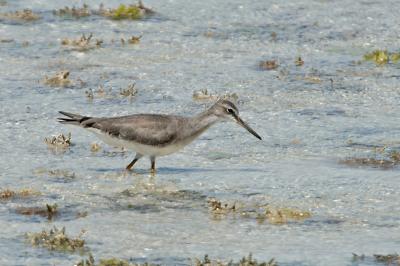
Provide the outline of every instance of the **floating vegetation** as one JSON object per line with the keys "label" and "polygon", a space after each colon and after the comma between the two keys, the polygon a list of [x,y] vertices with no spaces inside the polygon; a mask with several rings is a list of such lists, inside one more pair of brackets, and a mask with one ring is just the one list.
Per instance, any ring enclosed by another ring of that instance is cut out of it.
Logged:
{"label": "floating vegetation", "polygon": [[142,35],[138,36],[130,36],[132,37],[126,40],[123,38],[121,38],[121,43],[123,46],[126,42],[130,44],[136,44],[140,43],[140,39],[142,38]]}
{"label": "floating vegetation", "polygon": [[101,148],[100,144],[96,143],[92,143],[90,146],[90,148],[91,152],[95,152],[93,153],[100,151],[101,149]]}
{"label": "floating vegetation", "polygon": [[25,10],[6,13],[4,13],[0,14],[0,19],[4,19],[16,21],[21,21],[26,22],[35,21],[41,18],[40,17],[40,16],[34,13],[32,10],[28,9],[23,9]]}
{"label": "floating vegetation", "polygon": [[52,205],[46,204],[46,206],[44,207],[20,207],[16,209],[16,213],[23,215],[30,215],[28,216],[34,215],[38,215],[43,217],[47,217],[48,220],[52,220],[53,218],[54,217],[58,215],[57,203]]}
{"label": "floating vegetation", "polygon": [[194,100],[203,101],[214,101],[220,99],[224,99],[231,100],[236,102],[238,99],[238,95],[235,93],[226,93],[222,95],[214,94],[207,90],[208,89],[202,89],[204,90],[195,91],[193,92],[193,96],[192,96]]}
{"label": "floating vegetation", "polygon": [[90,16],[91,14],[91,12],[88,5],[84,4],[83,5],[83,6],[79,8],[74,7],[70,8],[66,6],[66,7],[56,10],[53,11],[53,14],[58,16],[62,16],[78,18]]}
{"label": "floating vegetation", "polygon": [[52,77],[45,76],[43,83],[52,87],[65,87],[71,85],[72,82],[71,81],[68,77],[69,77],[70,73],[69,71],[62,71],[57,73]]}
{"label": "floating vegetation", "polygon": [[199,266],[251,266],[276,266],[278,265],[273,258],[270,261],[266,262],[257,262],[257,260],[253,259],[251,252],[247,257],[243,257],[239,262],[233,262],[233,260],[228,261],[230,262],[225,262],[225,263],[219,260],[213,260],[208,257],[208,255],[205,255],[203,260],[202,260],[195,258],[194,261],[194,265]]}
{"label": "floating vegetation", "polygon": [[48,138],[45,138],[44,141],[49,147],[56,148],[67,148],[71,146],[71,133],[68,133],[68,137],[63,134],[58,135],[56,136],[52,136]]}
{"label": "floating vegetation", "polygon": [[382,264],[390,266],[390,265],[395,266],[399,266],[400,264],[400,257],[397,253],[393,254],[383,255],[379,254],[375,254],[372,256],[365,256],[364,254],[360,255],[353,253],[353,256],[352,261],[354,262],[372,261],[376,263],[382,263]]}
{"label": "floating vegetation", "polygon": [[142,1],[139,1],[137,5],[133,4],[129,5],[120,4],[117,8],[113,9],[112,8],[106,9],[105,10],[103,6],[101,6],[98,13],[99,15],[107,17],[114,20],[138,20],[143,18],[146,16],[154,14],[154,12],[152,9],[148,8],[143,5]]}
{"label": "floating vegetation", "polygon": [[300,56],[295,60],[295,64],[296,66],[300,66],[304,65],[304,62]]}
{"label": "floating vegetation", "polygon": [[27,233],[26,237],[30,244],[35,247],[43,247],[49,249],[47,250],[66,252],[84,251],[85,241],[81,237],[84,232],[82,232],[77,238],[72,238],[66,235],[65,230],[65,226],[60,230],[55,227],[48,232],[44,230],[38,233]]}
{"label": "floating vegetation", "polygon": [[363,58],[365,59],[363,60],[375,62],[376,65],[384,65],[390,62],[395,63],[397,63],[400,59],[400,53],[393,53],[389,52],[386,50],[374,50],[373,52],[364,54]]}
{"label": "floating vegetation", "polygon": [[374,259],[375,257],[376,262],[384,263],[387,265],[400,265],[400,256],[397,254],[387,254],[389,255],[374,254]]}
{"label": "floating vegetation", "polygon": [[125,97],[132,97],[136,95],[138,91],[135,87],[135,83],[131,83],[133,84],[128,85],[128,87],[124,89],[121,88],[120,91],[120,95],[124,96]]}
{"label": "floating vegetation", "polygon": [[137,85],[134,83],[131,84],[126,87],[128,88],[121,88],[119,89],[119,93],[117,93],[111,88],[106,89],[102,86],[99,86],[97,90],[94,90],[90,89],[86,91],[85,92],[86,96],[89,100],[93,100],[95,98],[111,98],[126,97],[132,99],[138,92],[137,88],[135,86]]}
{"label": "floating vegetation", "polygon": [[5,200],[17,198],[23,198],[40,195],[40,192],[32,190],[33,189],[24,189],[17,191],[7,189],[0,191],[0,199]]}
{"label": "floating vegetation", "polygon": [[92,49],[99,48],[103,42],[102,40],[97,39],[94,41],[92,41],[93,34],[90,34],[87,38],[84,33],[79,39],[70,39],[66,38],[61,41],[61,45],[68,46],[72,48],[71,50],[80,51],[87,51]]}
{"label": "floating vegetation", "polygon": [[219,219],[222,217],[229,215],[233,215],[237,217],[254,219],[261,223],[267,220],[270,224],[284,224],[293,221],[300,221],[311,217],[311,213],[308,211],[304,211],[296,209],[290,208],[279,208],[273,207],[267,204],[263,205],[255,205],[251,206],[242,202],[236,202],[232,204],[227,203],[223,203],[215,198],[210,198],[212,199],[208,199],[208,204],[210,213],[213,214],[213,218]]}
{"label": "floating vegetation", "polygon": [[276,61],[277,60],[267,60],[265,61],[261,61],[259,64],[259,68],[262,70],[273,70],[277,69],[279,65],[278,64]]}
{"label": "floating vegetation", "polygon": [[226,203],[222,204],[221,202],[214,198],[212,198],[207,200],[210,209],[212,213],[217,214],[225,214],[236,211],[236,207],[235,204],[230,205]]}

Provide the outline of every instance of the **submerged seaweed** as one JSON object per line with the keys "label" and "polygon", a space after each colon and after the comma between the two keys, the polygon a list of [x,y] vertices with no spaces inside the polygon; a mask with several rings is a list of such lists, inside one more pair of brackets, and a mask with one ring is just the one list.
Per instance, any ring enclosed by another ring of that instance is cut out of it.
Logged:
{"label": "submerged seaweed", "polygon": [[240,218],[248,218],[256,220],[260,223],[267,221],[272,224],[284,224],[293,221],[301,221],[311,217],[311,213],[309,211],[297,210],[299,209],[284,207],[282,208],[270,206],[269,204],[250,204],[238,201],[237,201],[232,204],[226,203],[222,203],[221,201],[214,198],[210,198],[212,199],[208,199],[208,204],[210,213],[212,214],[214,219],[220,219],[229,215]]}
{"label": "submerged seaweed", "polygon": [[44,207],[20,207],[15,210],[16,212],[17,213],[23,215],[38,215],[44,217],[45,217],[49,220],[51,220],[56,216],[58,215],[58,208],[57,204],[53,204],[53,205],[46,204],[46,206]]}

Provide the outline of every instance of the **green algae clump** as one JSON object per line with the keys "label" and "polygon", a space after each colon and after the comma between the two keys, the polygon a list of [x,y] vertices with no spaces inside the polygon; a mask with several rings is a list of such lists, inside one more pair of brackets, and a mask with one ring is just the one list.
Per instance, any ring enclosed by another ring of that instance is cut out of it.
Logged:
{"label": "green algae clump", "polygon": [[384,65],[390,62],[395,63],[397,63],[400,59],[400,54],[398,51],[397,53],[395,52],[393,53],[386,50],[375,50],[370,53],[366,53],[363,57],[365,61],[370,61],[375,62],[376,65]]}
{"label": "green algae clump", "polygon": [[388,63],[389,61],[389,55],[387,51],[388,50],[375,50],[374,52],[368,53],[364,55],[364,60],[368,61],[372,61],[376,63],[378,65],[383,65]]}
{"label": "green algae clump", "polygon": [[73,238],[66,235],[65,231],[65,227],[61,229],[61,230],[55,227],[48,232],[44,230],[38,233],[26,233],[26,237],[32,246],[37,247],[43,247],[49,250],[54,251],[68,252],[83,251],[84,249],[85,241],[79,237]]}
{"label": "green algae clump", "polygon": [[139,5],[128,5],[120,4],[117,8],[113,9],[103,10],[99,13],[102,15],[106,17],[110,18],[114,20],[138,20],[143,18],[145,14],[144,10],[141,9]]}
{"label": "green algae clump", "polygon": [[140,8],[134,5],[124,6],[126,5],[122,4],[112,12],[111,18],[115,20],[128,19],[136,20],[142,18],[142,14]]}
{"label": "green algae clump", "polygon": [[98,265],[99,266],[130,266],[133,265],[128,262],[128,261],[115,258],[110,258],[112,259],[101,259]]}

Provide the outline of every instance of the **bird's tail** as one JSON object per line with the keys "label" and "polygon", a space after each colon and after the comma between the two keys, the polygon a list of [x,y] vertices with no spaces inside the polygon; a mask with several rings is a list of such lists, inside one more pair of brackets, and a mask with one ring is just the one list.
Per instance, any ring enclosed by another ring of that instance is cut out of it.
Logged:
{"label": "bird's tail", "polygon": [[84,116],[76,114],[69,113],[67,112],[59,111],[59,113],[67,117],[59,118],[58,117],[58,122],[62,123],[63,124],[67,124],[81,126],[81,123],[89,119],[91,119],[91,117]]}

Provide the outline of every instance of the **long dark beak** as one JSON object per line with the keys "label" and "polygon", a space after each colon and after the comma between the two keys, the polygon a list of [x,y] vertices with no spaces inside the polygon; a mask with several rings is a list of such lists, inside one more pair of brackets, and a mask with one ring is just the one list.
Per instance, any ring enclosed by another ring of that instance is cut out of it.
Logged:
{"label": "long dark beak", "polygon": [[235,114],[233,114],[234,117],[238,124],[245,128],[248,131],[257,138],[261,140],[262,140],[261,136],[260,136],[246,123],[238,116]]}

